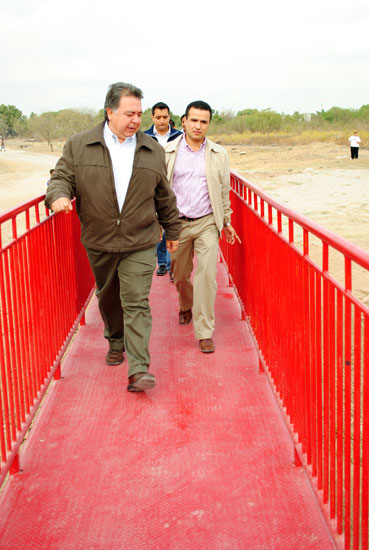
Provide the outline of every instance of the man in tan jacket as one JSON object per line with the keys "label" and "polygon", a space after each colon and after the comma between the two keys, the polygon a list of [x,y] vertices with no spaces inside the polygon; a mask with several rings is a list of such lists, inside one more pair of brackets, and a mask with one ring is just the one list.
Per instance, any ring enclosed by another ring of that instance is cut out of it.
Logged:
{"label": "man in tan jacket", "polygon": [[116,365],[123,362],[123,352],[126,351],[129,365],[128,391],[141,391],[155,386],[155,378],[148,370],[150,359],[148,347],[151,329],[151,313],[148,300],[153,274],[156,264],[155,249],[160,237],[160,225],[167,231],[167,247],[171,253],[177,249],[180,226],[175,198],[167,181],[164,150],[155,140],[139,131],[142,112],[141,102],[142,94],[141,90],[130,84],[118,82],[110,86],[105,101],[105,121],[93,129],[71,137],[66,144],[48,186],[45,204],[55,212],[68,212],[72,210],[71,200],[76,196],[76,209],[81,222],[81,240],[85,247],[96,282],[100,312],[104,322],[104,336],[109,342],[109,350],[105,358],[108,365]]}
{"label": "man in tan jacket", "polygon": [[[204,101],[194,101],[188,105],[185,115],[185,134],[165,146],[168,177],[176,197],[182,227],[177,251],[171,254],[171,258],[175,284],[179,295],[179,324],[184,325],[190,323],[193,315],[195,336],[199,341],[200,350],[205,353],[215,352],[215,347],[212,337],[215,324],[214,308],[216,293],[216,267],[219,237],[223,230],[228,242],[232,244],[239,238],[231,224],[230,191],[230,172],[227,152],[220,146],[206,138],[212,114],[211,107]],[[194,254],[196,254],[197,264],[193,285],[191,281]]]}

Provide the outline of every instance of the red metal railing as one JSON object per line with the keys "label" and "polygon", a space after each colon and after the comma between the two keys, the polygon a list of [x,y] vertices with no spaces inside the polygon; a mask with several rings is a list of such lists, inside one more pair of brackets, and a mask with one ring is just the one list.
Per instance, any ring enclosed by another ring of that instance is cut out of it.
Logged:
{"label": "red metal railing", "polygon": [[93,293],[94,281],[84,249],[80,243],[79,222],[74,210],[70,215],[54,215],[49,217],[46,209],[41,220],[40,205],[45,199],[41,196],[1,215],[0,220],[0,420],[0,487],[8,472],[15,473],[19,468],[18,451],[38,407],[52,379],[60,379],[60,361],[78,325],[84,323],[84,312]]}
{"label": "red metal railing", "polygon": [[[222,255],[228,267],[230,282],[234,285],[240,300],[243,318],[247,319],[258,348],[261,367],[267,375],[280,402],[295,443],[296,456],[305,466],[331,524],[338,534],[338,543],[344,539],[344,548],[368,549],[369,424],[369,310],[353,293],[353,267],[360,266],[359,278],[369,272],[369,254],[320,226],[280,205],[234,172],[231,177],[233,220],[243,244],[232,247],[221,241]],[[344,285],[336,281],[337,261],[330,265],[330,258],[338,255],[343,261]]]}
{"label": "red metal railing", "polygon": [[[243,318],[247,319],[259,350],[260,365],[268,377],[285,413],[295,444],[296,458],[304,464],[326,512],[339,535],[343,535],[345,548],[368,549],[369,431],[369,310],[354,294],[355,273],[360,279],[369,272],[369,254],[307,219],[278,204],[258,189],[233,173],[231,177],[233,220],[243,244],[231,247],[222,241],[221,247],[231,280],[240,299]],[[51,380],[60,376],[60,361],[82,317],[93,291],[94,282],[84,250],[79,241],[79,223],[75,214],[39,217],[42,196],[0,216],[0,422],[1,484],[8,471],[17,471],[19,447]],[[335,253],[342,259],[343,283],[338,282],[340,270],[331,260]],[[10,224],[10,234],[5,230]],[[356,265],[362,270],[358,275]]]}

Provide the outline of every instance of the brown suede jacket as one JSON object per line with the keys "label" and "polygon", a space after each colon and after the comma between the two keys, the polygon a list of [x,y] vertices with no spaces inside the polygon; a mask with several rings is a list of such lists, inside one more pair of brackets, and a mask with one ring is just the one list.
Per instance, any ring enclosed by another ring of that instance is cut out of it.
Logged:
{"label": "brown suede jacket", "polygon": [[122,211],[119,210],[115,189],[111,158],[103,137],[104,122],[93,129],[73,136],[66,142],[62,155],[57,164],[47,189],[45,204],[49,209],[54,201],[61,197],[76,198],[76,206],[81,225],[81,241],[88,248],[109,252],[127,252],[149,248],[157,244],[160,239],[160,225],[165,229],[167,240],[178,240],[181,226],[176,205],[176,199],[167,181],[164,149],[153,139],[140,131],[136,133],[137,141],[132,173]]}

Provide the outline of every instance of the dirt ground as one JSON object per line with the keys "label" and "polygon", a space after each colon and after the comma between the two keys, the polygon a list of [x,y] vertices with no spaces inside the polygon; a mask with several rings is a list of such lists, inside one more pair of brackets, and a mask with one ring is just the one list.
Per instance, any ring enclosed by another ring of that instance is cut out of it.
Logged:
{"label": "dirt ground", "polygon": [[[266,146],[230,145],[225,147],[229,153],[231,168],[271,196],[277,201],[321,224],[369,252],[369,148],[361,147],[358,160],[351,160],[349,148],[328,143],[314,143],[309,145],[299,146]],[[0,153],[0,213],[44,193],[50,170],[55,164],[62,151],[62,143],[55,144],[53,154],[47,147],[46,143],[15,140],[9,140],[6,144],[6,153]],[[369,282],[361,285],[360,297],[369,301]]]}
{"label": "dirt ground", "polygon": [[6,152],[0,152],[0,213],[16,206],[45,193],[46,187],[46,183],[49,178],[49,169],[54,168],[57,160],[61,152],[60,148],[56,153],[49,152],[46,144],[28,144],[25,142],[11,140],[6,143]]}
{"label": "dirt ground", "polygon": [[232,146],[228,147],[231,167],[249,181],[259,187],[277,201],[321,224],[361,247],[369,251],[369,149],[361,148],[358,160],[351,160],[349,148],[329,144],[315,143],[310,145],[289,147],[285,146],[252,147]]}

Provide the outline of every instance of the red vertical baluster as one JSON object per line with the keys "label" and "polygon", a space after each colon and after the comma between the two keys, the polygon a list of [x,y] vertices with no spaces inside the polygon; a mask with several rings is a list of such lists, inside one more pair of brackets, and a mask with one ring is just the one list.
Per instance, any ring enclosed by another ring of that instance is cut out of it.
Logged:
{"label": "red vertical baluster", "polygon": [[336,325],[335,320],[335,289],[333,285],[329,283],[329,359],[329,489],[330,511],[330,516],[333,520],[336,514],[336,374],[335,369],[336,365],[335,344]]}
{"label": "red vertical baluster", "polygon": [[323,401],[324,406],[323,413],[323,426],[324,430],[323,439],[323,502],[328,503],[329,467],[329,348],[330,332],[329,328],[330,320],[329,286],[326,277],[328,270],[328,245],[323,242],[323,271],[325,275],[323,279],[323,390],[324,394]]}
{"label": "red vertical baluster", "polygon": [[[344,523],[345,549],[351,548],[351,438],[352,434],[351,429],[351,342],[351,302],[346,295],[345,302],[345,366],[344,389],[345,400],[344,409]],[[346,291],[351,291],[351,261],[345,257],[345,281]]]}
{"label": "red vertical baluster", "polygon": [[362,480],[361,503],[361,540],[362,550],[368,550],[368,539],[369,535],[368,530],[368,524],[369,508],[368,504],[369,494],[369,318],[365,315],[364,322],[364,353],[363,376],[363,423],[362,446]]}
{"label": "red vertical baluster", "polygon": [[355,306],[354,321],[354,434],[353,451],[354,455],[353,468],[353,549],[358,550],[360,542],[360,481],[361,459],[361,381],[361,353],[362,349],[361,334],[361,313],[357,306]]}
{"label": "red vertical baluster", "polygon": [[317,465],[318,485],[318,489],[322,490],[323,484],[323,390],[322,367],[322,301],[321,297],[322,289],[322,278],[320,274],[316,272],[316,339],[317,343],[316,354],[316,374],[317,396],[317,438],[318,442],[317,455]]}
{"label": "red vertical baluster", "polygon": [[341,292],[337,292],[337,348],[336,363],[337,381],[337,530],[339,534],[342,534],[343,524],[343,442],[344,438],[343,431],[343,297]]}

